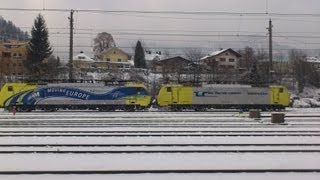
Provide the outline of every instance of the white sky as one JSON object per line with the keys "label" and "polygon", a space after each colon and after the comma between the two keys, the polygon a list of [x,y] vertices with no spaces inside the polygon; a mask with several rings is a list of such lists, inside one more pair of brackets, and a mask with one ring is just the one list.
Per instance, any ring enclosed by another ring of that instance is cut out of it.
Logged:
{"label": "white sky", "polygon": [[[266,36],[268,21],[270,17],[273,20],[275,41],[285,46],[301,48],[302,49],[319,49],[319,44],[320,37],[312,38],[309,36],[320,36],[320,16],[315,17],[269,16],[271,15],[255,16],[241,16],[237,15],[231,16],[206,15],[148,14],[110,13],[93,13],[75,12],[75,55],[81,50],[90,55],[92,40],[98,32],[106,31],[112,33],[118,46],[124,48],[125,51],[130,52],[138,39],[142,40],[147,46],[153,49],[158,48],[160,49],[167,48],[171,51],[175,51],[187,47],[199,47],[204,48],[204,51],[212,51],[218,48],[225,48],[226,43],[232,48],[239,49],[244,47],[243,41],[246,40],[245,45],[257,46],[241,35],[256,35]],[[0,8],[74,9],[125,10],[158,11],[205,11],[251,13],[256,12],[261,13],[270,12],[268,13],[320,14],[320,0],[241,0],[166,0],[47,0],[0,0]],[[49,30],[51,43],[54,45],[55,53],[63,56],[67,54],[68,48],[68,19],[69,13],[44,11],[40,12],[45,16]],[[18,26],[23,28],[23,30],[30,31],[34,19],[38,12],[12,11],[6,11],[0,10],[0,15],[7,20],[11,20]],[[186,36],[161,36],[158,34],[189,34]],[[198,34],[213,35],[210,37],[188,36],[192,35]],[[240,35],[239,37],[224,37],[223,34],[234,35]],[[267,43],[266,37],[263,37],[258,39],[263,43]],[[125,35],[122,33],[138,33],[138,35]],[[291,36],[308,36],[304,38],[297,38]],[[154,33],[158,35],[145,35],[149,33]],[[264,48],[262,44],[261,47],[253,47],[256,48]],[[239,43],[230,43],[235,41]]]}

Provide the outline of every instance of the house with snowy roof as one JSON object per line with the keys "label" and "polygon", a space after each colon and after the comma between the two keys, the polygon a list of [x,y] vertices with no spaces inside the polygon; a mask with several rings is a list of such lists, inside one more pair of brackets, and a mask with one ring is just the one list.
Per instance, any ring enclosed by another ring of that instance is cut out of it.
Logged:
{"label": "house with snowy roof", "polygon": [[230,70],[237,70],[239,67],[239,63],[240,59],[242,56],[237,52],[230,48],[226,49],[222,49],[218,51],[215,51],[200,59],[201,63],[207,66],[208,68],[209,69],[214,67],[215,68],[221,71]]}
{"label": "house with snowy roof", "polygon": [[163,56],[161,51],[157,51],[147,50],[145,52],[145,56],[146,64],[148,69],[154,69],[154,66],[156,62],[161,60],[164,59],[164,56]]}
{"label": "house with snowy roof", "polygon": [[82,51],[80,51],[80,53],[73,57],[73,64],[74,68],[81,69],[86,69],[90,68],[95,61],[87,55]]}
{"label": "house with snowy roof", "polygon": [[161,73],[176,73],[174,72],[180,73],[184,73],[189,71],[193,64],[193,62],[180,56],[176,56],[176,57],[169,58],[156,61],[154,64],[152,71],[154,72]]}
{"label": "house with snowy roof", "polygon": [[311,66],[316,67],[314,68],[318,71],[320,71],[320,59],[317,55],[316,57],[307,57],[306,60],[307,63],[311,64]]}
{"label": "house with snowy roof", "polygon": [[98,68],[105,69],[118,69],[129,68],[133,67],[133,61],[130,60],[130,55],[119,48],[115,47],[112,47],[102,52],[100,56],[101,58],[97,60],[96,61],[95,63]]}

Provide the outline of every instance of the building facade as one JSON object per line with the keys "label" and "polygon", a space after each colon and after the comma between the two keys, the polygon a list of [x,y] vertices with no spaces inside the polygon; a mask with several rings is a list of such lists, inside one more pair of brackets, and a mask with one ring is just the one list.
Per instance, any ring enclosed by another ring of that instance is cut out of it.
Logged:
{"label": "building facade", "polygon": [[95,61],[91,58],[85,54],[84,53],[82,50],[79,54],[73,57],[73,64],[74,68],[79,69],[90,69]]}
{"label": "building facade", "polygon": [[213,52],[207,56],[201,58],[201,62],[209,67],[213,68],[213,67],[220,71],[231,70],[237,70],[239,67],[239,63],[241,56],[240,54],[230,48],[228,49],[221,49],[223,50]]}
{"label": "building facade", "polygon": [[307,57],[306,60],[307,64],[308,63],[312,66],[319,72],[320,72],[320,58],[316,56],[317,57]]}
{"label": "building facade", "polygon": [[155,61],[153,67],[152,71],[158,73],[188,73],[193,64],[191,61],[179,56],[175,56],[177,57],[174,57],[157,61]]}
{"label": "building facade", "polygon": [[27,54],[27,46],[28,44],[25,42],[10,41],[12,42],[4,42],[0,43],[0,75],[3,76],[10,78],[16,78],[21,76],[25,76],[27,74],[27,70],[24,66],[24,61],[26,60]]}
{"label": "building facade", "polygon": [[95,61],[95,65],[97,68],[106,69],[127,69],[132,67],[132,62],[128,59],[130,59],[130,57],[127,53],[120,49],[116,47],[112,47],[114,48],[109,48],[109,49],[101,53],[101,59],[99,59]]}

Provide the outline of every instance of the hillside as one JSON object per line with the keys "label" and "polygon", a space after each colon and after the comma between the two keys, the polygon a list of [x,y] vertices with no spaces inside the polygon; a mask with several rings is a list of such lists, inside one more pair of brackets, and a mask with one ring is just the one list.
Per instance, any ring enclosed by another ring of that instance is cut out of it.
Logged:
{"label": "hillside", "polygon": [[28,39],[29,36],[28,33],[23,31],[19,28],[14,25],[12,21],[7,21],[3,18],[0,15],[0,41],[17,40],[24,40]]}

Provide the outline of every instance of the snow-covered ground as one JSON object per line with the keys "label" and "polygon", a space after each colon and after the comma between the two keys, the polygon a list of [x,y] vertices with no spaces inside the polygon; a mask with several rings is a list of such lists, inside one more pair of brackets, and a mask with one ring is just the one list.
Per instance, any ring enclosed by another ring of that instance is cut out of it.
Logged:
{"label": "snow-covered ground", "polygon": [[[1,172],[6,171],[14,172],[19,171],[87,171],[96,170],[100,171],[139,170],[243,170],[267,169],[271,170],[284,169],[320,169],[320,109],[314,108],[289,108],[282,112],[286,115],[284,124],[271,124],[271,112],[263,112],[260,119],[248,119],[248,113],[242,113],[229,111],[223,112],[135,112],[131,113],[121,112],[95,112],[91,111],[59,112],[50,113],[46,112],[17,113],[15,116],[5,111],[0,112],[0,173],[0,179],[12,180],[23,179],[39,180],[44,179],[78,179],[114,179],[118,180],[129,179],[155,180],[162,179],[181,179],[185,180],[204,179],[280,179],[287,180],[310,179],[320,179],[320,170],[316,172],[252,173],[168,173],[160,174],[156,173],[128,174],[82,174],[70,174],[64,175],[50,174],[29,175],[25,174],[15,175],[5,175]],[[81,153],[61,153],[65,151],[81,151]],[[218,152],[200,152],[208,150],[216,151]],[[97,151],[108,151],[102,154]],[[178,151],[193,151],[185,153]]]}
{"label": "snow-covered ground", "polygon": [[316,107],[320,107],[320,90],[319,88],[309,87],[305,87],[303,93],[298,94],[294,92],[291,92],[290,95],[291,95],[292,107],[299,108],[305,108]]}

